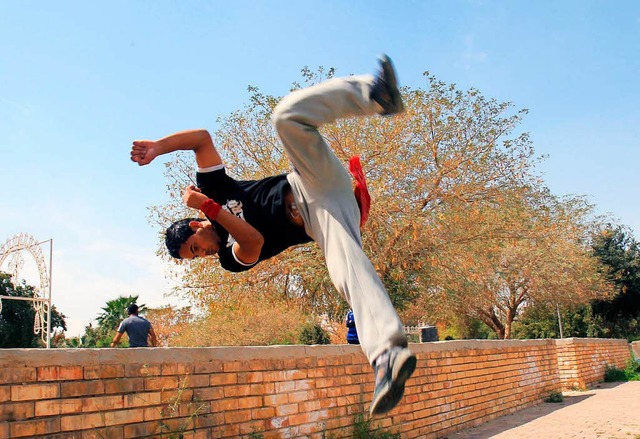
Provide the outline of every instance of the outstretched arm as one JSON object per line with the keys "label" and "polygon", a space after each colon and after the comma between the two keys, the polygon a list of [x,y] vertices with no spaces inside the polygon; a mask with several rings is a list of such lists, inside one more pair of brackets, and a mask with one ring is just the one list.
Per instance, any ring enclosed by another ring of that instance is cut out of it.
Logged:
{"label": "outstretched arm", "polygon": [[177,132],[158,140],[137,140],[133,141],[131,152],[131,160],[137,163],[141,166],[148,164],[158,156],[180,150],[190,150],[194,151],[198,167],[205,168],[222,164],[222,159],[215,148],[209,132],[202,129]]}

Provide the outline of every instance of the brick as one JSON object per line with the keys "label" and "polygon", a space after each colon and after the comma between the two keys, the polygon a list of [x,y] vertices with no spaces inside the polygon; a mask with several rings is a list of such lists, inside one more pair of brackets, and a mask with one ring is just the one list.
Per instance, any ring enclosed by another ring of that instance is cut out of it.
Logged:
{"label": "brick", "polygon": [[244,410],[240,410],[229,412],[224,412],[224,419],[225,423],[230,424],[245,422],[251,420],[251,409],[246,409]]}
{"label": "brick", "polygon": [[289,393],[288,396],[288,402],[291,403],[306,401],[313,399],[312,393],[307,391],[296,391],[298,392]]}
{"label": "brick", "polygon": [[243,365],[241,361],[231,361],[223,363],[223,371],[226,372],[234,372],[243,371]]}
{"label": "brick", "polygon": [[152,407],[142,407],[143,413],[143,418],[145,422],[150,421],[157,421],[164,418],[166,415],[165,411],[166,407],[162,406],[156,406]]}
{"label": "brick", "polygon": [[194,390],[194,398],[198,400],[205,401],[218,400],[224,398],[224,392],[222,387],[211,387],[207,388],[200,388]]}
{"label": "brick", "polygon": [[105,413],[86,413],[88,414],[60,416],[60,429],[63,431],[75,431],[87,429],[93,429],[107,426],[105,422]]}
{"label": "brick", "polygon": [[24,402],[20,403],[16,403],[0,404],[0,421],[17,421],[26,420],[34,417],[34,402]]}
{"label": "brick", "polygon": [[299,413],[299,408],[297,403],[292,403],[294,404],[282,404],[275,407],[275,415],[278,416],[286,416]]}
{"label": "brick", "polygon": [[60,389],[59,384],[32,384],[18,385],[11,386],[11,400],[16,401],[35,400],[56,398],[60,396]]}
{"label": "brick", "polygon": [[157,433],[159,433],[160,426],[158,422],[153,421],[149,422],[139,423],[135,425],[125,425],[123,429],[124,431],[124,438],[152,437],[158,437]]}
{"label": "brick", "polygon": [[237,384],[257,383],[261,383],[264,378],[263,372],[250,372],[248,373],[238,373],[237,378]]}
{"label": "brick", "polygon": [[190,375],[186,384],[186,385],[191,388],[204,387],[208,387],[210,382],[210,376],[208,375]]}
{"label": "brick", "polygon": [[[230,425],[225,425],[220,428],[217,433],[219,432],[220,436],[220,437],[227,438],[236,438],[240,437],[240,428],[238,424],[234,424]],[[288,437],[290,436],[286,436],[284,437]]]}
{"label": "brick", "polygon": [[239,425],[239,432],[242,437],[260,435],[265,428],[266,424],[264,420],[251,420],[253,421],[246,422]]}
{"label": "brick", "polygon": [[235,385],[231,385],[233,386],[226,386],[222,389],[224,389],[224,396],[227,397],[249,396],[251,390],[249,386]]}
{"label": "brick", "polygon": [[42,367],[37,367],[37,381],[73,380],[79,380],[83,379],[83,370],[82,366],[44,366]]}
{"label": "brick", "polygon": [[144,418],[144,412],[141,408],[134,409],[111,411],[104,413],[106,425],[110,425],[129,424],[143,422]]}
{"label": "brick", "polygon": [[36,367],[2,367],[0,370],[0,383],[5,383],[10,384],[17,383],[36,382]]}
{"label": "brick", "polygon": [[124,408],[124,395],[114,395],[112,396],[97,396],[85,398],[82,398],[82,412],[86,412],[105,411]]}
{"label": "brick", "polygon": [[132,394],[124,395],[124,408],[146,407],[156,405],[160,405],[162,402],[161,392],[146,392],[142,393],[136,393]]}
{"label": "brick", "polygon": [[55,399],[51,400],[43,400],[35,402],[35,416],[39,417],[44,416],[58,415],[63,414],[78,413],[82,413],[82,400],[78,399]]}
{"label": "brick", "polygon": [[155,364],[152,365],[135,363],[133,364],[125,364],[125,377],[141,377],[156,376],[161,375],[161,365]]}
{"label": "brick", "polygon": [[84,367],[84,379],[87,380],[99,379],[114,378],[124,377],[124,366],[120,364],[114,365],[102,365],[96,366]]}
{"label": "brick", "polygon": [[60,383],[60,391],[61,397],[73,397],[77,396],[100,395],[105,393],[104,382],[100,380],[94,381],[70,382],[64,382]]}
{"label": "brick", "polygon": [[223,362],[219,360],[209,361],[211,362],[202,363],[198,363],[194,365],[194,374],[218,373],[223,371]]}
{"label": "brick", "polygon": [[251,408],[261,407],[263,403],[263,399],[262,396],[254,396],[252,397],[248,397],[242,398],[238,400],[238,408],[240,409]]}
{"label": "brick", "polygon": [[212,374],[210,377],[210,385],[214,386],[219,385],[238,384],[238,375],[235,373],[221,373],[219,374]]}
{"label": "brick", "polygon": [[275,394],[271,395],[265,395],[264,397],[264,401],[265,405],[272,406],[277,406],[285,404],[289,403],[288,402],[288,396],[285,394]]}
{"label": "brick", "polygon": [[165,377],[156,377],[144,378],[144,390],[155,390],[176,389],[178,386],[178,382],[177,377],[173,376],[169,376]]}
{"label": "brick", "polygon": [[119,426],[113,426],[105,428],[97,429],[89,431],[83,431],[80,439],[122,439],[124,436],[124,431],[123,427]]}
{"label": "brick", "polygon": [[52,433],[56,433],[60,431],[60,421],[56,418],[49,418],[51,419],[39,420],[33,420],[10,423],[10,438],[31,437],[42,435],[46,435],[50,436]]}
{"label": "brick", "polygon": [[0,386],[0,403],[7,401],[9,401],[11,396],[11,387],[7,385],[8,386]]}
{"label": "brick", "polygon": [[295,382],[291,381],[287,381],[289,382],[279,382],[275,383],[275,388],[277,393],[281,393],[290,392],[295,390]]}
{"label": "brick", "polygon": [[144,378],[120,378],[116,379],[112,379],[104,380],[104,393],[108,394],[119,393],[127,393],[143,391],[144,389]]}
{"label": "brick", "polygon": [[194,366],[190,364],[170,363],[164,363],[161,367],[161,375],[177,375],[182,376],[189,375],[193,374],[194,370]]}
{"label": "brick", "polygon": [[196,418],[196,428],[206,428],[224,425],[224,415],[221,413],[210,413],[208,414],[201,415]]}

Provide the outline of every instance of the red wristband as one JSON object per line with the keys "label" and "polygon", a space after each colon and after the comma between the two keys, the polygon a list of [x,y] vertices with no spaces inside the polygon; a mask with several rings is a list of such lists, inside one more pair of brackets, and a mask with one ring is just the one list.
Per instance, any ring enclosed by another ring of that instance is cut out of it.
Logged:
{"label": "red wristband", "polygon": [[201,204],[200,210],[210,219],[215,220],[222,208],[222,206],[211,199],[207,199],[206,201]]}

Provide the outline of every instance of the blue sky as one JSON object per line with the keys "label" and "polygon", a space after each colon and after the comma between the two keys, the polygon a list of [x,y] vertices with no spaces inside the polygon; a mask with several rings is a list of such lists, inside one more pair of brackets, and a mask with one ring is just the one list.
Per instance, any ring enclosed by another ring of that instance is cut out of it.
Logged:
{"label": "blue sky", "polygon": [[54,239],[53,301],[66,316],[71,334],[78,334],[108,300],[123,294],[140,294],[141,302],[154,307],[179,301],[165,296],[174,283],[165,278],[166,263],[155,256],[159,234],[147,223],[147,208],[165,200],[163,168],[159,162],[140,169],[127,159],[132,139],[158,138],[177,130],[200,127],[216,130],[216,119],[247,103],[247,86],[254,85],[269,94],[284,95],[303,67],[335,67],[339,75],[373,72],[377,54],[384,51],[393,57],[402,85],[425,87],[424,70],[462,88],[476,87],[485,95],[531,110],[519,129],[530,132],[537,154],[549,156],[539,169],[554,194],[583,194],[597,206],[598,213],[609,214],[640,235],[637,159],[640,134],[640,1],[390,1],[375,0],[271,1],[147,1],[59,2],[0,1],[0,242],[24,231],[39,240]]}

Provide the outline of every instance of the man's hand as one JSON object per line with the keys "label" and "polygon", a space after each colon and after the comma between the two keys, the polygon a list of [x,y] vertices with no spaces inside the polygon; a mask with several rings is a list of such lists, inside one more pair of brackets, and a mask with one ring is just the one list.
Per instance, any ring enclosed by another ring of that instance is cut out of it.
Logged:
{"label": "man's hand", "polygon": [[158,143],[156,141],[144,140],[137,140],[133,142],[131,152],[131,160],[137,163],[141,166],[149,164],[152,161],[159,155],[160,155]]}
{"label": "man's hand", "polygon": [[202,194],[200,189],[193,185],[189,185],[185,190],[183,194],[183,200],[185,204],[189,207],[199,210],[204,202],[209,198],[206,195]]}

